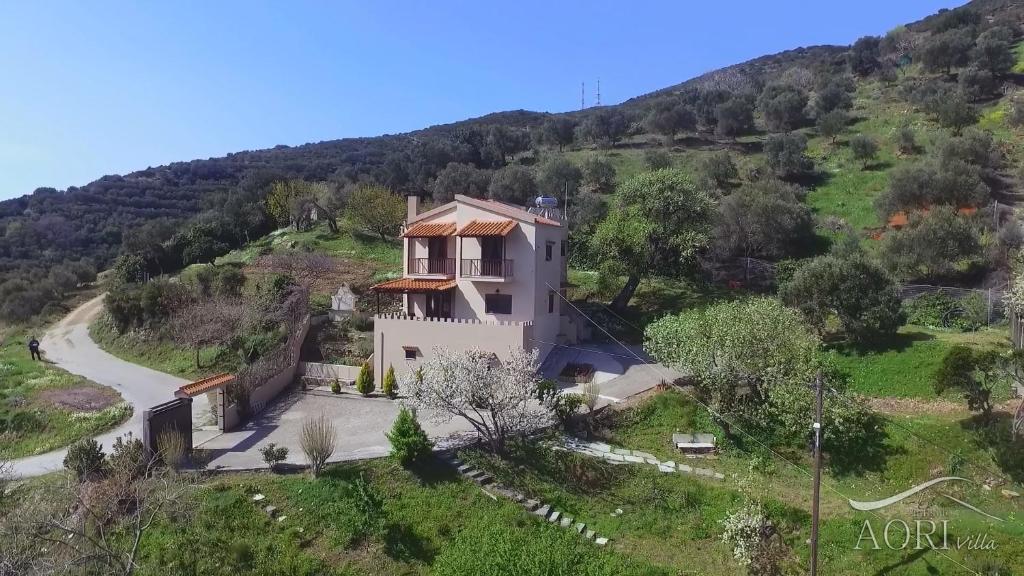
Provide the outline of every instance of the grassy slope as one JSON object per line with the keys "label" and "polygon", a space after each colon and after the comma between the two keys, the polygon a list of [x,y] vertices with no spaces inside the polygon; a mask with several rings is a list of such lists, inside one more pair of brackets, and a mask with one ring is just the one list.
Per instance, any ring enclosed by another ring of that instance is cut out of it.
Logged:
{"label": "grassy slope", "polygon": [[[904,326],[894,340],[880,349],[862,351],[847,347],[840,347],[836,359],[838,365],[850,374],[851,391],[871,396],[931,398],[936,397],[933,387],[934,376],[948,350],[954,345],[961,344],[979,348],[986,347],[1005,347],[1008,343],[1008,335],[1004,329],[998,328],[972,333],[960,333],[940,331],[917,326]],[[950,398],[959,396],[950,392]],[[1007,396],[1003,392],[1000,397]]]}
{"label": "grassy slope", "polygon": [[[12,458],[42,453],[65,446],[79,439],[97,434],[118,425],[131,415],[131,408],[120,403],[120,396],[114,391],[68,373],[47,363],[31,361],[25,342],[31,337],[25,330],[7,332],[0,340],[0,418],[4,421],[0,427],[0,458]],[[42,394],[55,394],[57,390],[88,389],[112,403],[110,407],[96,411],[78,411],[59,407],[43,399]],[[11,430],[11,419],[31,418],[34,422],[27,430],[22,422]]]}
{"label": "grassy slope", "polygon": [[339,233],[332,234],[323,223],[307,231],[297,232],[289,229],[277,232],[254,241],[239,249],[217,259],[217,263],[234,263],[251,264],[260,254],[267,254],[289,249],[302,249],[315,251],[347,259],[370,266],[377,273],[396,273],[400,271],[402,247],[400,242],[394,240],[384,241],[359,231],[349,222],[342,220],[339,224]]}
{"label": "grassy slope", "polygon": [[[474,485],[456,477],[451,469],[436,467],[417,476],[386,460],[336,466],[315,482],[304,476],[276,477],[258,474],[230,475],[212,481],[200,491],[197,515],[182,524],[165,521],[148,533],[142,544],[143,574],[220,575],[250,574],[337,575],[443,574],[472,576],[505,574],[508,566],[517,566],[517,574],[536,575],[576,573],[598,575],[663,573],[643,569],[614,552],[598,549],[573,533],[542,523],[506,500],[493,501]],[[363,477],[382,502],[378,513],[362,514],[366,502],[352,489],[358,477]],[[269,504],[276,506],[279,521],[269,519],[261,508]],[[257,503],[250,499],[259,492],[267,498]]]}
{"label": "grassy slope", "polygon": [[109,318],[105,315],[100,315],[89,327],[90,337],[104,350],[124,360],[187,379],[196,379],[222,372],[231,365],[224,356],[228,351],[219,346],[205,347],[200,350],[200,368],[196,367],[194,350],[186,349],[167,341],[149,339],[140,334],[133,332],[118,334]]}
{"label": "grassy slope", "polygon": [[[804,454],[786,454],[799,470],[780,459],[763,455],[758,466],[751,466],[751,454],[730,447],[719,459],[688,462],[726,472],[727,482],[704,481],[678,474],[660,474],[651,469],[600,465],[583,457],[530,450],[507,464],[478,455],[469,456],[502,478],[611,534],[625,554],[668,568],[689,567],[696,557],[703,574],[736,574],[727,549],[718,539],[721,529],[718,523],[728,510],[738,507],[746,494],[766,500],[774,517],[786,533],[786,540],[806,563],[809,519],[810,459]],[[976,567],[988,560],[1013,567],[1024,548],[1024,528],[1019,520],[995,525],[942,500],[923,496],[884,511],[882,518],[850,509],[846,497],[869,500],[887,497],[934,475],[955,451],[966,462],[955,473],[980,480],[1002,473],[993,452],[1006,450],[1006,446],[992,449],[954,418],[903,417],[887,425],[887,461],[874,461],[883,470],[842,477],[826,475],[823,492],[822,567],[826,574],[902,574],[961,573],[956,565],[936,553],[853,550],[864,520],[870,519],[881,527],[888,518],[946,519],[957,534],[986,532],[999,543],[995,552],[948,552],[956,561]],[[664,393],[618,419],[608,434],[612,444],[648,451],[663,459],[678,457],[666,441],[677,430],[715,430],[704,411],[678,392]],[[1020,505],[980,488],[954,488],[956,494],[989,512],[1012,519],[1020,515]],[[1006,465],[1020,482],[1024,469],[1018,460]],[[899,426],[908,427],[931,444],[916,438]],[[610,514],[620,508],[622,515]]]}
{"label": "grassy slope", "polygon": [[[234,263],[251,264],[261,255],[291,249],[306,249],[324,253],[345,260],[341,265],[362,271],[369,270],[375,279],[396,275],[401,269],[401,244],[395,240],[383,241],[355,230],[349,223],[342,221],[338,234],[330,233],[325,224],[321,224],[308,231],[300,232],[285,230],[258,239],[217,259],[216,264]],[[166,340],[145,338],[135,333],[117,334],[106,317],[100,316],[90,327],[90,336],[106,351],[125,360],[185,378],[197,378],[228,370],[233,364],[222,347],[206,347],[200,351],[200,369],[195,366],[194,352]],[[324,294],[313,295],[319,304],[323,306]]]}

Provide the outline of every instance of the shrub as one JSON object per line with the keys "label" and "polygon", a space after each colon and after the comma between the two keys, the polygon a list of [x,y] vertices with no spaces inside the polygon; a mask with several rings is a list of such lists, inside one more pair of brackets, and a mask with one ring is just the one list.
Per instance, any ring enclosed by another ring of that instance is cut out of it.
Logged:
{"label": "shrub", "polygon": [[369,364],[364,362],[356,379],[355,386],[358,392],[366,397],[375,390],[375,386],[372,369]]}
{"label": "shrub", "polygon": [[65,468],[75,473],[78,482],[83,482],[101,473],[103,469],[105,455],[99,443],[93,439],[83,439],[70,446],[63,462]]}
{"label": "shrub", "polygon": [[672,160],[668,153],[664,152],[663,150],[651,149],[646,149],[643,155],[644,163],[648,170],[659,170],[671,167],[672,163]]}
{"label": "shrub", "polygon": [[698,161],[697,168],[700,182],[704,187],[722,189],[728,187],[731,182],[738,178],[738,170],[730,155],[727,151],[723,150],[702,156]]}
{"label": "shrub", "polygon": [[595,408],[600,396],[600,385],[594,382],[588,382],[582,385],[582,393],[584,404],[588,407],[588,412],[592,412]]}
{"label": "shrub", "polygon": [[403,406],[387,437],[392,447],[392,454],[403,467],[414,463],[421,462],[431,454],[432,443],[418,421],[415,410]]}
{"label": "shrub", "polygon": [[390,365],[382,381],[382,392],[388,397],[393,399],[397,397],[398,389],[398,385],[393,366]]}
{"label": "shrub", "polygon": [[187,448],[184,435],[176,430],[172,429],[167,429],[158,433],[157,442],[157,447],[162,461],[168,466],[175,469],[181,466],[186,456]]}
{"label": "shrub", "polygon": [[749,565],[752,560],[756,546],[760,543],[763,530],[770,523],[761,505],[749,503],[742,508],[728,513],[721,523],[723,527],[722,541],[731,547],[734,559],[744,566]]}
{"label": "shrub", "polygon": [[311,472],[314,478],[318,477],[322,472],[327,461],[334,452],[336,444],[336,431],[334,425],[323,413],[318,416],[308,418],[304,421],[300,437],[300,445],[309,463]]}
{"label": "shrub", "polygon": [[264,461],[272,472],[276,470],[277,466],[286,459],[289,451],[288,447],[278,446],[275,443],[269,443],[259,450],[259,451],[262,456]]}
{"label": "shrub", "polygon": [[568,393],[566,394],[558,394],[551,404],[552,413],[563,427],[567,426],[571,420],[572,416],[576,414],[584,403],[584,398],[581,394]]}
{"label": "shrub", "polygon": [[917,148],[915,131],[909,126],[905,125],[898,128],[894,136],[894,141],[900,154],[905,155],[913,154]]}
{"label": "shrub", "polygon": [[109,457],[110,468],[116,472],[126,474],[131,478],[141,478],[146,472],[148,462],[142,440],[135,438],[130,432],[124,436],[116,438],[112,446],[112,451]]}
{"label": "shrub", "polygon": [[975,331],[987,325],[987,302],[981,294],[974,294],[962,299],[958,299],[941,293],[937,293],[924,294],[904,303],[904,308],[907,314],[908,322],[915,324],[936,328],[948,328],[960,331]]}
{"label": "shrub", "polygon": [[1010,125],[1015,127],[1024,126],[1024,95],[1015,95],[1011,101],[1009,111],[1007,115],[1007,121]]}
{"label": "shrub", "polygon": [[337,379],[333,379],[330,384],[330,389],[333,394],[341,394],[341,384]]}

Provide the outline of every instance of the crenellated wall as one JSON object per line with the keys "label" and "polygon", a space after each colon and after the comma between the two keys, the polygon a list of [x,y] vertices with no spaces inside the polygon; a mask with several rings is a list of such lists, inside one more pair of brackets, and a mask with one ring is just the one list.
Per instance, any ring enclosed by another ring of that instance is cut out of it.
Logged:
{"label": "crenellated wall", "polygon": [[[532,322],[510,321],[485,321],[470,319],[451,319],[412,317],[397,314],[382,314],[374,317],[374,377],[378,385],[389,366],[393,366],[398,376],[410,373],[431,357],[435,346],[441,346],[458,351],[479,348],[495,352],[501,358],[507,358],[511,349],[535,348],[532,339],[534,326]],[[416,349],[416,360],[406,359],[406,348]]]}

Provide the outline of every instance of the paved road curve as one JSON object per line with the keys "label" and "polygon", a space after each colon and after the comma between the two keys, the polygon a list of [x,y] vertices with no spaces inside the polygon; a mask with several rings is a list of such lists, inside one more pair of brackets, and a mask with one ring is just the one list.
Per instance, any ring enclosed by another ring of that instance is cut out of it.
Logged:
{"label": "paved road curve", "polygon": [[[114,429],[95,438],[108,450],[115,438],[129,432],[141,438],[143,410],[173,398],[173,391],[189,381],[124,361],[100,349],[89,336],[88,325],[103,309],[102,295],[78,307],[49,330],[41,340],[41,348],[47,360],[64,370],[117,390],[127,402],[133,405],[134,413],[128,421]],[[66,449],[60,449],[49,453],[18,459],[12,462],[15,476],[38,476],[61,468]],[[193,409],[195,413],[201,409],[200,402],[205,402],[205,398],[197,398]]]}

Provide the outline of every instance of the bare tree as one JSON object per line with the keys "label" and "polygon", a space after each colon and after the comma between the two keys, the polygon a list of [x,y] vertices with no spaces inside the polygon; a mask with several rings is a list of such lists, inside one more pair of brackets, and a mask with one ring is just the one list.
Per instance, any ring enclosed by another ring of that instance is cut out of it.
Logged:
{"label": "bare tree", "polygon": [[528,430],[543,422],[544,413],[536,402],[539,380],[536,350],[527,351],[512,349],[507,360],[500,363],[493,354],[477,350],[454,352],[442,347],[436,347],[432,358],[421,369],[408,377],[404,386],[417,407],[426,409],[433,419],[440,422],[450,421],[455,416],[466,419],[495,453],[503,453],[507,438],[512,434]]}
{"label": "bare tree", "polygon": [[246,316],[246,305],[241,298],[218,297],[197,302],[177,311],[170,319],[172,337],[176,342],[193,347],[195,354],[195,367],[200,369],[200,358],[199,353],[202,346],[223,342],[230,338]]}
{"label": "bare tree", "polygon": [[318,477],[323,470],[327,461],[334,452],[336,444],[336,431],[334,425],[323,413],[318,416],[308,418],[304,421],[300,439],[300,445],[308,460],[314,478]]}
{"label": "bare tree", "polygon": [[139,463],[122,459],[104,478],[80,484],[69,475],[65,483],[53,482],[21,488],[16,503],[2,512],[0,524],[0,574],[43,574],[94,573],[130,575],[136,571],[140,543],[144,534],[162,514],[170,514],[179,517],[186,514],[191,506],[189,496],[193,488],[186,477],[156,464],[156,460],[146,460],[143,474],[138,474]]}
{"label": "bare tree", "polygon": [[315,282],[328,276],[338,268],[335,259],[322,253],[298,251],[289,251],[266,256],[264,261],[270,269],[289,275],[305,288],[310,288]]}

